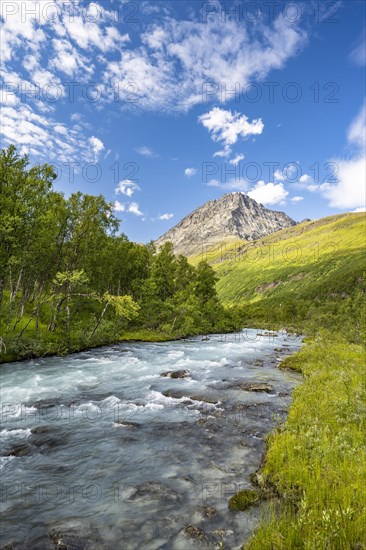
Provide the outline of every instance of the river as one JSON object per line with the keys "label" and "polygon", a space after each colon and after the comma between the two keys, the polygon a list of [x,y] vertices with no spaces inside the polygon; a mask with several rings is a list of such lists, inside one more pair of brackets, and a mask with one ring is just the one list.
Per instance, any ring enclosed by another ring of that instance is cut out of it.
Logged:
{"label": "river", "polygon": [[[233,513],[228,510],[228,500],[239,490],[252,487],[248,476],[258,468],[265,448],[265,435],[285,417],[293,388],[299,383],[300,375],[276,368],[279,360],[301,348],[301,338],[283,332],[265,336],[256,330],[246,329],[239,333],[196,338],[164,343],[126,343],[75,354],[64,358],[53,357],[1,365],[2,396],[1,441],[1,471],[2,545],[13,544],[12,548],[55,549],[191,550],[206,547],[217,548],[220,540],[225,548],[238,549],[258,523],[258,506],[246,512]],[[163,372],[180,370],[185,378],[161,376]]]}

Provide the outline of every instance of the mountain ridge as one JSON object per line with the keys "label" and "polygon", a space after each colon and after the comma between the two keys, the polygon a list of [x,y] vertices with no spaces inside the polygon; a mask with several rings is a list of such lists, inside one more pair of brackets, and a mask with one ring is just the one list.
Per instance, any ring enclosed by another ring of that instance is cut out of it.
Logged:
{"label": "mountain ridge", "polygon": [[157,248],[169,241],[173,243],[174,251],[178,254],[191,255],[207,245],[234,239],[239,239],[251,241],[261,238],[286,227],[294,226],[298,224],[284,212],[267,209],[263,205],[241,192],[225,193],[221,198],[208,201],[189,214],[155,241]]}

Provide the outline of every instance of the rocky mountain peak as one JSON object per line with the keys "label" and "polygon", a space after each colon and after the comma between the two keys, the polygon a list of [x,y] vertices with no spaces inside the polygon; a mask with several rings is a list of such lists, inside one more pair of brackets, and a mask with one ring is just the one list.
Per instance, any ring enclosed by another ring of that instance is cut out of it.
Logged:
{"label": "rocky mountain peak", "polygon": [[224,195],[218,199],[212,200],[207,202],[184,218],[175,226],[159,238],[155,244],[159,247],[168,241],[172,241],[176,254],[192,255],[208,245],[229,240],[242,239],[250,241],[258,239],[286,227],[295,226],[296,222],[283,212],[274,211],[266,208],[242,192],[232,192]]}

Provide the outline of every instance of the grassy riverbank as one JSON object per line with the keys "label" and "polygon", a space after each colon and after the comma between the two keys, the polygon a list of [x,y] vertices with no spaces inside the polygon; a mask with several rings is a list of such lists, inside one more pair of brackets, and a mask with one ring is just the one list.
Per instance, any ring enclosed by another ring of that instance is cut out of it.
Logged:
{"label": "grassy riverbank", "polygon": [[324,332],[286,361],[283,366],[303,371],[305,380],[296,390],[287,421],[269,437],[265,463],[257,477],[260,487],[271,494],[274,499],[272,511],[263,518],[260,526],[250,541],[243,547],[247,550],[280,549],[366,549],[366,457],[365,442],[366,420],[365,350],[362,346],[348,343]]}

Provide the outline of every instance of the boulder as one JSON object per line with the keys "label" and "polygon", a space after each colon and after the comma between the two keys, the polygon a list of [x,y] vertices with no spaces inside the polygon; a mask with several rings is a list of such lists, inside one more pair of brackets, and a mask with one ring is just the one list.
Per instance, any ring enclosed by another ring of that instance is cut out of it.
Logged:
{"label": "boulder", "polygon": [[160,374],[160,376],[165,377],[177,379],[182,379],[190,377],[190,372],[187,370],[179,370],[175,371],[167,371]]}

